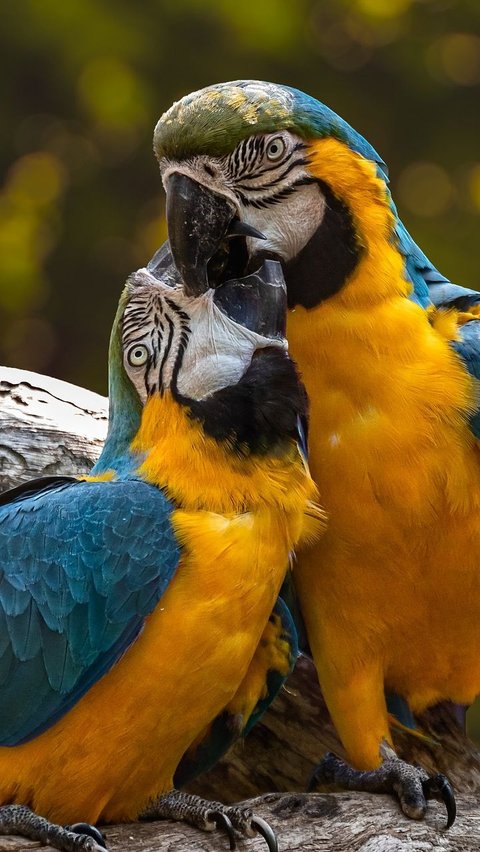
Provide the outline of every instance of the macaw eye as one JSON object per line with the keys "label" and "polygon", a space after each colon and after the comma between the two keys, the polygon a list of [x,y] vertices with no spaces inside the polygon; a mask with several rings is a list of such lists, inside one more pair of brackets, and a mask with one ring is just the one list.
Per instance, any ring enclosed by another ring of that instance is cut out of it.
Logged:
{"label": "macaw eye", "polygon": [[134,367],[143,366],[147,361],[149,356],[149,352],[148,348],[144,345],[140,344],[136,344],[128,351],[127,356],[127,360],[130,365]]}
{"label": "macaw eye", "polygon": [[280,160],[284,154],[286,149],[286,145],[284,141],[281,137],[276,137],[268,142],[265,150],[266,156],[270,161],[274,162]]}

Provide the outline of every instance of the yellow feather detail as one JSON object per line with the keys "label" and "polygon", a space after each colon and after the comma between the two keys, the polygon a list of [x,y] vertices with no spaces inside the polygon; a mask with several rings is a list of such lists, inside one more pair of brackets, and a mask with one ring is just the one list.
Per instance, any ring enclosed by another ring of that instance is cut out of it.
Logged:
{"label": "yellow feather detail", "polygon": [[430,735],[425,733],[419,728],[411,728],[403,724],[392,714],[388,714],[388,719],[390,727],[407,736],[415,738],[429,745],[439,746],[440,742]]}
{"label": "yellow feather detail", "polygon": [[235,695],[226,708],[228,713],[241,716],[245,727],[258,702],[267,696],[267,676],[269,671],[274,670],[286,677],[290,669],[290,647],[288,642],[282,638],[283,627],[279,615],[273,614],[266,625],[254,656],[247,671],[246,675]]}
{"label": "yellow feather detail", "polygon": [[82,481],[93,482],[106,482],[113,481],[116,477],[116,472],[112,470],[108,470],[100,474],[94,475],[85,475],[78,478]]}
{"label": "yellow feather detail", "polygon": [[463,315],[454,308],[448,309],[432,306],[427,309],[427,315],[430,323],[437,332],[448,341],[453,341],[459,339],[458,325],[463,323],[461,319]]}
{"label": "yellow feather detail", "polygon": [[462,311],[458,312],[458,321],[460,325],[462,325],[473,320],[478,320],[480,317],[480,305],[476,305],[469,307],[467,311]]}

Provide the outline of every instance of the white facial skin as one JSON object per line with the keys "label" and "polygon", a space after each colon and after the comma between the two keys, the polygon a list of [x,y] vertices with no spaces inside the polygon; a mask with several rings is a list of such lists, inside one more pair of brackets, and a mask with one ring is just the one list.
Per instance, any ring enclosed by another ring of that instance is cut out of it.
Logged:
{"label": "white facial skin", "polygon": [[183,395],[198,400],[206,397],[220,389],[237,383],[250,365],[254,352],[258,349],[274,346],[286,350],[287,340],[267,338],[245,328],[227,317],[213,302],[214,291],[211,289],[195,298],[189,297],[178,287],[171,287],[152,276],[148,269],[141,269],[130,278],[127,286],[131,296],[123,314],[122,339],[125,369],[144,404],[150,394],[172,387],[175,367],[182,358],[176,381],[177,390]]}
{"label": "white facial skin", "polygon": [[262,241],[249,237],[246,244],[250,253],[258,249],[260,244],[263,250],[272,251],[285,261],[295,256],[307,243],[322,221],[326,203],[318,185],[313,181],[307,169],[306,145],[301,138],[287,131],[265,134],[249,137],[241,142],[230,155],[220,158],[201,155],[182,161],[162,160],[160,165],[163,182],[167,191],[170,176],[174,173],[184,174],[234,203],[240,220],[254,227],[268,238]]}

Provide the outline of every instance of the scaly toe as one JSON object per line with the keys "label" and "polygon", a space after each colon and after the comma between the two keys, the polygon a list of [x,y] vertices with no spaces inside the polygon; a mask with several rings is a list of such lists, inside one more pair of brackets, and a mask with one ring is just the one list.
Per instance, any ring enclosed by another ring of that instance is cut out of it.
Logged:
{"label": "scaly toe", "polygon": [[427,808],[428,799],[436,799],[443,802],[447,811],[447,829],[453,824],[456,814],[455,798],[453,789],[447,778],[440,774],[430,777],[424,769],[407,763],[396,756],[390,746],[389,752],[378,769],[369,771],[356,770],[332,753],[327,753],[311,777],[308,789],[309,793],[318,786],[376,793],[395,793],[398,797],[402,810],[407,817],[418,820],[424,818]]}
{"label": "scaly toe", "polygon": [[102,833],[97,827],[87,823],[80,822],[66,826],[65,825],[65,830],[71,832],[88,836],[92,838],[97,844],[105,849],[107,849],[106,839]]}

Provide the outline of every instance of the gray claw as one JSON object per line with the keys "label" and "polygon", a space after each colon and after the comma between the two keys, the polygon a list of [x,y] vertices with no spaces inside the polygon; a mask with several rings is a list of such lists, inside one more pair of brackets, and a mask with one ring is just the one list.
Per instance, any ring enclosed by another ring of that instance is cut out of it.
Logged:
{"label": "gray claw", "polygon": [[447,812],[447,818],[446,829],[450,828],[454,823],[456,816],[456,802],[453,788],[449,780],[445,775],[438,773],[425,781],[422,785],[424,793],[426,798],[435,798],[442,801],[445,805]]}
{"label": "gray claw", "polygon": [[224,830],[229,838],[230,850],[236,850],[236,842],[234,829],[232,823],[227,815],[220,811],[212,811],[209,816],[214,821],[217,828]]}
{"label": "gray claw", "polygon": [[279,852],[277,836],[269,824],[263,819],[259,817],[253,817],[250,824],[253,829],[264,838],[268,846],[269,852]]}

